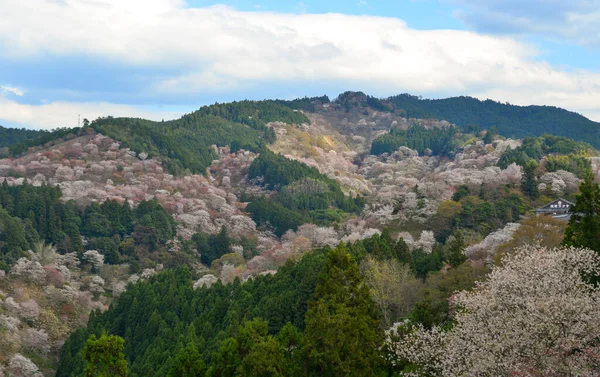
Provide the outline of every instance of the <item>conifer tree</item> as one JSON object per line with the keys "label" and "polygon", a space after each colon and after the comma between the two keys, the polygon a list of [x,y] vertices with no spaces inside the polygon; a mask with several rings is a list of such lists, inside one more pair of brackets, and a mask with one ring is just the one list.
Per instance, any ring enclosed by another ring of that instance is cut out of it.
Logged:
{"label": "conifer tree", "polygon": [[522,190],[524,194],[535,200],[539,195],[535,173],[538,166],[537,162],[531,160],[526,163],[523,167],[523,176],[521,184]]}
{"label": "conifer tree", "polygon": [[329,252],[306,315],[306,327],[303,337],[303,352],[305,357],[308,376],[375,376],[381,374],[381,360],[379,350],[383,340],[379,326],[378,313],[375,304],[369,294],[368,287],[363,283],[356,263],[343,244]]}
{"label": "conifer tree", "polygon": [[449,242],[448,255],[447,259],[449,264],[453,267],[457,267],[461,264],[467,259],[463,252],[466,245],[464,239],[463,235],[461,231],[457,231],[454,235],[454,239]]}
{"label": "conifer tree", "polygon": [[600,252],[600,186],[594,182],[594,176],[591,172],[586,178],[579,188],[580,193],[576,197],[576,201],[574,206],[571,210],[572,214],[567,228],[565,232],[564,245],[587,248]]}
{"label": "conifer tree", "polygon": [[193,343],[189,342],[185,347],[180,350],[172,364],[172,365],[167,377],[201,377],[205,375],[205,365],[201,358],[201,356]]}

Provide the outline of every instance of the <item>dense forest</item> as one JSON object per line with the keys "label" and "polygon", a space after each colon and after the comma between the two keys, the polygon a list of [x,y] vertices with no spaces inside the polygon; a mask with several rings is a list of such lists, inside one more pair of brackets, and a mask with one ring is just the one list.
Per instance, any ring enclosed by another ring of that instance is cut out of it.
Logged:
{"label": "dense forest", "polygon": [[553,172],[559,170],[563,170],[571,172],[583,179],[591,172],[591,162],[588,158],[595,153],[594,148],[589,144],[584,142],[580,142],[564,137],[545,134],[538,137],[526,137],[523,141],[522,146],[504,152],[498,163],[501,168],[505,168],[512,163],[524,166],[531,161],[537,162],[545,156],[545,166],[547,171]]}
{"label": "dense forest", "polygon": [[275,234],[280,236],[290,229],[294,230],[300,225],[307,222],[324,225],[341,219],[345,213],[359,213],[364,203],[363,197],[352,198],[345,195],[337,182],[320,173],[317,169],[297,161],[288,159],[278,154],[265,150],[254,160],[249,169],[248,175],[250,179],[261,179],[262,184],[269,188],[278,191],[270,201],[263,197],[252,199],[246,209],[258,224],[269,224],[274,227]]}
{"label": "dense forest", "polygon": [[381,136],[374,140],[371,147],[371,154],[378,155],[385,153],[391,154],[400,147],[404,146],[415,150],[422,154],[428,149],[434,155],[450,155],[458,149],[458,145],[453,144],[454,135],[459,131],[454,127],[450,127],[445,129],[439,128],[428,129],[421,125],[415,124],[406,130],[402,130],[395,127],[390,130],[389,134]]}
{"label": "dense forest", "polygon": [[0,126],[0,149],[16,143],[37,138],[40,134],[46,132],[44,131],[32,130],[23,128],[19,129],[15,128],[7,128]]}
{"label": "dense forest", "polygon": [[[305,255],[298,263],[290,261],[274,275],[259,276],[243,284],[238,281],[228,285],[216,284],[209,288],[192,289],[192,276],[186,268],[166,272],[149,281],[131,286],[106,313],[93,313],[86,328],[76,331],[63,347],[57,376],[79,375],[84,369],[83,349],[90,334],[99,337],[105,332],[125,338],[124,354],[129,366],[129,375],[180,376],[175,371],[182,367],[181,363],[198,366],[195,376],[221,376],[254,375],[258,376],[385,375],[396,367],[385,364],[379,355],[384,338],[380,325],[381,317],[359,271],[359,263],[370,259],[410,265],[414,273],[427,275],[428,271],[437,270],[445,258],[437,252],[430,254],[419,252],[410,253],[404,241],[393,242],[387,232],[354,244],[341,245],[334,249],[318,249]],[[448,322],[448,307],[443,303],[452,290],[446,283],[432,277],[431,295],[415,307],[409,317],[427,326]],[[454,277],[454,288],[470,286],[474,277],[460,267]]]}
{"label": "dense forest", "polygon": [[[100,204],[95,202],[82,209],[77,207],[73,201],[62,202],[60,188],[44,185],[36,188],[25,181],[21,186],[8,186],[5,181],[0,187],[0,260],[0,268],[8,269],[11,264],[24,255],[24,251],[33,249],[36,242],[42,241],[55,245],[59,252],[76,252],[80,254],[86,249],[98,250],[103,256],[106,263],[114,264],[133,258],[136,250],[155,251],[175,236],[175,220],[155,201],[142,201],[134,210],[127,201],[122,204],[109,200]],[[87,242],[84,246],[82,235]]]}
{"label": "dense forest", "polygon": [[537,136],[548,133],[559,136],[565,136],[578,140],[588,142],[596,148],[600,148],[600,129],[599,124],[590,120],[579,114],[555,107],[547,106],[517,106],[489,100],[483,101],[470,97],[463,96],[445,99],[425,99],[407,94],[396,95],[388,99],[397,109],[404,110],[408,118],[430,118],[443,119],[462,127],[473,125],[486,129],[496,126],[499,132],[506,137],[521,138],[528,136]]}

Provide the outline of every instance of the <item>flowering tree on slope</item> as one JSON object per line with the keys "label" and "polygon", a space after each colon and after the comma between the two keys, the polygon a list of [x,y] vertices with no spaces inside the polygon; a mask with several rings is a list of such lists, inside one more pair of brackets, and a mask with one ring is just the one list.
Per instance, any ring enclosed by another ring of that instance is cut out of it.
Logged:
{"label": "flowering tree on slope", "polygon": [[450,299],[455,308],[454,327],[446,332],[437,327],[430,330],[417,326],[411,332],[408,323],[397,324],[388,331],[388,346],[394,351],[392,356],[396,365],[406,367],[403,376],[597,376],[600,369],[600,288],[589,282],[589,277],[600,274],[600,256],[588,249],[565,248],[546,249],[542,247],[524,246],[505,258],[503,266],[494,269],[487,279],[470,292],[459,292]]}

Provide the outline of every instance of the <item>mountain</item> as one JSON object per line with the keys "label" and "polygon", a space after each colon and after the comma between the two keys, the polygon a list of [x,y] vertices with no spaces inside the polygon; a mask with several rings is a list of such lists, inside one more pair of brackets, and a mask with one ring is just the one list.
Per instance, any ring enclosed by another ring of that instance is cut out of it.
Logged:
{"label": "mountain", "polygon": [[497,102],[489,99],[484,101],[475,98],[463,96],[444,99],[426,99],[408,94],[402,94],[388,98],[395,108],[404,112],[408,118],[433,118],[446,120],[459,126],[464,127],[475,125],[485,130],[495,126],[501,135],[514,138],[522,138],[526,136],[539,136],[546,133],[561,136],[565,136],[573,139],[588,142],[598,149],[600,145],[600,123],[592,121],[579,114],[559,108],[550,106],[519,106]]}
{"label": "mountain", "polygon": [[[558,198],[574,201],[583,176],[600,171],[597,151],[589,144],[554,135],[531,136],[519,141],[473,127],[457,127],[445,120],[411,118],[390,99],[379,99],[360,92],[345,92],[332,101],[327,96],[294,100],[246,101],[206,106],[177,120],[161,122],[132,118],[100,118],[78,129],[60,129],[8,146],[11,156],[0,160],[0,261],[0,372],[16,375],[56,375],[78,375],[83,370],[86,345],[108,341],[102,330],[125,339],[123,353],[131,375],[177,376],[186,365],[195,367],[194,375],[253,375],[344,375],[350,373],[329,373],[333,363],[316,360],[314,354],[338,359],[337,346],[336,334],[346,336],[343,361],[376,361],[372,351],[381,349],[381,331],[407,319],[426,328],[438,325],[449,329],[454,318],[447,301],[453,292],[470,288],[489,272],[488,264],[527,240],[542,240],[545,247],[559,246],[566,225],[558,220],[528,217],[538,207]],[[371,373],[361,372],[356,375],[378,375],[376,362]],[[407,365],[393,362],[389,367]]]}

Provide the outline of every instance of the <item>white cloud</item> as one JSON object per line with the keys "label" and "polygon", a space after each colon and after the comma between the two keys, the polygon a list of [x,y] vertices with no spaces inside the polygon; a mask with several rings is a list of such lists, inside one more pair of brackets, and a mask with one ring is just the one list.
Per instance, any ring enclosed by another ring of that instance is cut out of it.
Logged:
{"label": "white cloud", "polygon": [[451,95],[468,94],[492,98],[517,104],[545,104],[566,107],[588,115],[598,113],[600,100],[600,75],[591,71],[566,72],[538,60],[536,48],[513,39],[454,30],[415,30],[399,19],[335,14],[282,14],[266,12],[244,12],[221,6],[193,9],[179,0],[65,0],[61,3],[42,0],[14,1],[0,0],[0,47],[5,59],[34,59],[40,55],[63,56],[81,55],[139,67],[169,67],[179,73],[147,85],[156,93],[210,93],[242,91],[274,84],[320,84],[326,82],[352,89],[361,89],[380,96],[409,92],[426,95],[439,93]]}
{"label": "white cloud", "polygon": [[25,125],[38,129],[51,129],[61,127],[76,127],[79,113],[82,119],[87,117],[90,121],[101,116],[111,115],[117,117],[121,116],[138,117],[152,120],[173,119],[183,115],[179,113],[155,111],[150,111],[131,106],[99,102],[97,103],[83,103],[59,102],[37,105],[31,105],[21,104],[0,96],[0,117],[3,121]]}
{"label": "white cloud", "polygon": [[0,85],[0,92],[3,92],[12,94],[20,97],[24,95],[25,94],[24,91],[18,88],[9,86],[4,86]]}

